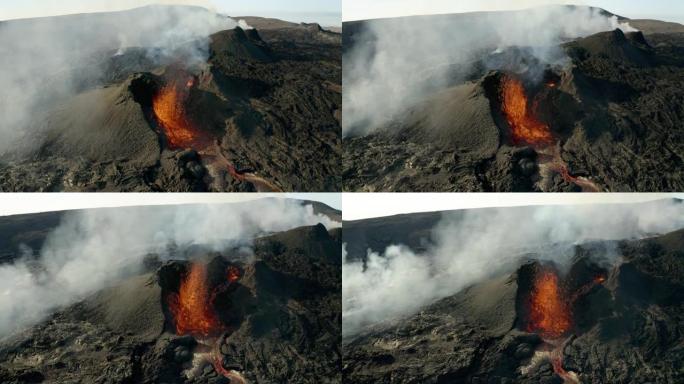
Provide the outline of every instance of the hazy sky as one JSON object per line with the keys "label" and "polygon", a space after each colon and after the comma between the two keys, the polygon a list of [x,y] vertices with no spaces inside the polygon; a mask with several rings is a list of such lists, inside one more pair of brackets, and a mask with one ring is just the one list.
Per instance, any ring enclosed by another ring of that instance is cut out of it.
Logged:
{"label": "hazy sky", "polygon": [[10,0],[0,0],[0,20],[68,14],[128,9],[150,4],[167,3],[200,5],[208,8],[212,8],[232,16],[255,16],[274,17],[297,22],[317,22],[326,26],[341,25],[341,0],[300,0],[294,1],[272,0],[129,0],[25,0],[18,1]]}
{"label": "hazy sky", "polygon": [[225,203],[249,201],[266,197],[284,197],[305,200],[319,201],[339,210],[341,206],[341,193],[298,193],[276,194],[230,193],[79,193],[44,193],[34,194],[10,193],[8,194],[0,194],[0,216],[51,211],[109,207],[156,205],[196,204],[213,203]]}
{"label": "hazy sky", "polygon": [[474,208],[543,205],[558,205],[631,203],[649,201],[670,198],[684,199],[684,193],[666,194],[628,193],[605,193],[601,194],[561,193],[443,193],[369,193],[365,194],[344,193],[342,199],[344,220],[357,220],[369,218],[389,216],[398,214]]}
{"label": "hazy sky", "polygon": [[555,4],[568,4],[589,5],[599,7],[628,18],[649,18],[684,23],[684,0],[602,0],[588,1],[546,0],[430,0],[423,1],[407,0],[343,0],[343,17],[344,21],[364,19],[424,14],[450,13],[519,9],[542,5]]}

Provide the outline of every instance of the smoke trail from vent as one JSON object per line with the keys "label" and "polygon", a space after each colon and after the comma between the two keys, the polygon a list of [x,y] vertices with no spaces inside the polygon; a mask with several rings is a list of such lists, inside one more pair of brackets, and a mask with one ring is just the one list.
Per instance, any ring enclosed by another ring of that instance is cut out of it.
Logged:
{"label": "smoke trail from vent", "polygon": [[638,205],[562,206],[483,209],[445,213],[440,222],[432,231],[432,245],[425,254],[417,254],[407,247],[395,244],[383,249],[369,249],[365,262],[356,255],[351,258],[343,248],[343,335],[347,337],[355,335],[367,326],[388,319],[409,315],[437,299],[454,294],[468,286],[493,275],[512,272],[521,260],[533,252],[538,260],[553,260],[562,267],[568,266],[577,244],[589,244],[596,262],[614,264],[620,259],[619,251],[615,243],[605,241],[641,238],[684,228],[684,204],[667,200]]}
{"label": "smoke trail from vent", "polygon": [[253,27],[248,24],[246,20],[240,19],[238,22],[238,26],[244,30],[249,30],[254,29]]}
{"label": "smoke trail from vent", "polygon": [[[116,71],[110,68],[113,56],[119,64],[133,68],[148,67],[171,62],[191,66],[204,64],[208,56],[209,35],[222,30],[233,29],[238,25],[236,21],[203,8],[186,6],[148,6],[130,11],[5,21],[0,22],[0,103],[0,134],[3,138],[0,148],[0,155],[7,157],[29,155],[39,148],[50,123],[44,116],[58,106],[59,102],[87,89],[104,85]],[[133,51],[131,55],[125,56],[128,51]]]}
{"label": "smoke trail from vent", "polygon": [[530,58],[534,58],[544,65],[565,66],[569,62],[559,44],[570,39],[619,28],[626,32],[635,31],[630,26],[596,8],[565,6],[547,6],[521,11],[468,14],[453,16],[414,17],[371,21],[352,38],[359,43],[344,53],[343,135],[364,135],[374,131],[403,110],[420,100],[433,91],[466,80],[477,65],[489,69],[516,66],[516,70],[529,72],[529,76],[536,76],[537,70],[529,60],[512,63],[509,57],[502,58],[501,54],[507,47],[526,47]]}
{"label": "smoke trail from vent", "polygon": [[175,247],[201,246],[209,250],[221,251],[231,247],[244,247],[248,250],[253,240],[257,235],[321,223],[330,229],[341,225],[326,216],[314,213],[313,207],[293,200],[269,199],[237,204],[143,207],[86,210],[67,213],[58,227],[50,233],[37,259],[33,257],[34,250],[22,245],[23,256],[11,264],[0,265],[0,337],[39,320],[55,309],[72,303],[127,276],[140,272],[146,255],[157,254],[162,260],[170,256],[169,250]]}

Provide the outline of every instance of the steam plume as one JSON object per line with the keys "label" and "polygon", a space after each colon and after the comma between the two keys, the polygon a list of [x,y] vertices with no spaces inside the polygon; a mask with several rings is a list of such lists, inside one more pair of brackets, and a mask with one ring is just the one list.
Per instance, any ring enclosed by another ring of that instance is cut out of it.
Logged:
{"label": "steam plume", "polygon": [[29,155],[42,144],[42,136],[50,124],[39,117],[44,115],[60,101],[83,90],[85,79],[93,79],[87,86],[95,86],[109,75],[102,64],[112,56],[121,55],[131,48],[142,49],[145,57],[153,63],[162,63],[172,60],[177,64],[196,65],[206,62],[208,54],[208,35],[219,31],[234,28],[238,25],[234,20],[199,7],[149,6],[128,11],[104,14],[74,15],[0,22],[0,109],[0,134],[3,138],[0,150],[1,155]]}

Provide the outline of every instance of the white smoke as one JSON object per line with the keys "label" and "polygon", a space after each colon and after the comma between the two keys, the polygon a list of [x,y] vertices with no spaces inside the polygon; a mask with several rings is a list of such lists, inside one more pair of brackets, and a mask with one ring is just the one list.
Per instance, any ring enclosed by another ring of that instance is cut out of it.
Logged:
{"label": "white smoke", "polygon": [[485,60],[485,65],[491,69],[499,69],[496,58],[484,59],[488,53],[500,52],[509,46],[529,47],[531,54],[544,63],[563,66],[567,59],[558,44],[570,39],[619,28],[626,32],[636,30],[625,23],[620,23],[616,16],[608,17],[597,8],[581,7],[548,6],[521,11],[465,14],[455,18],[448,16],[415,17],[368,21],[366,29],[360,32],[356,39],[371,42],[358,44],[344,55],[343,135],[364,135],[372,132],[391,119],[394,115],[420,100],[433,91],[455,82],[462,82],[472,70],[476,60]]}
{"label": "white smoke", "polygon": [[241,29],[246,30],[248,30],[255,29],[247,23],[248,22],[243,19],[241,19],[238,21],[238,25]]}
{"label": "white smoke", "polygon": [[158,254],[162,259],[169,257],[168,250],[173,246],[202,245],[210,250],[221,251],[231,247],[249,247],[257,235],[321,223],[329,229],[342,225],[323,215],[314,213],[313,207],[293,200],[270,199],[236,204],[120,208],[77,211],[68,213],[57,228],[49,234],[37,260],[32,257],[33,251],[23,246],[23,256],[11,264],[0,265],[0,337],[38,321],[55,309],[72,303],[127,276],[140,271],[146,254]]}
{"label": "white smoke", "polygon": [[[424,254],[418,255],[405,246],[392,245],[383,250],[369,250],[367,261],[351,260],[343,248],[343,335],[352,336],[367,326],[384,320],[405,316],[436,300],[453,294],[485,278],[513,271],[527,252],[534,252],[540,260],[551,260],[565,267],[574,255],[574,245],[599,240],[616,240],[640,238],[684,228],[684,205],[667,200],[639,205],[564,206],[509,208],[474,210],[446,213],[432,232],[434,245]],[[616,263],[620,256],[616,246],[592,247],[596,261]]]}
{"label": "white smoke", "polygon": [[19,147],[29,154],[40,146],[47,119],[35,119],[55,107],[55,103],[81,92],[80,87],[84,79],[102,79],[111,74],[105,73],[107,65],[102,65],[113,56],[122,56],[131,48],[142,48],[150,62],[171,61],[189,66],[205,63],[208,56],[209,35],[222,30],[233,29],[238,25],[234,20],[199,7],[149,6],[122,12],[64,16],[0,22],[0,134],[3,138],[0,148],[0,155],[15,154]]}

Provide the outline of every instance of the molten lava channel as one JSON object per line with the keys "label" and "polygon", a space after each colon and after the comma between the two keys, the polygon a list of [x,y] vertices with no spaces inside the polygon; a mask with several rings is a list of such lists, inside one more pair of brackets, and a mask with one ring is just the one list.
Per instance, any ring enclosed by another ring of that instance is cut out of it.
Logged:
{"label": "molten lava channel", "polygon": [[562,337],[567,336],[572,327],[572,307],[576,300],[590,292],[594,287],[603,283],[607,279],[602,273],[594,277],[591,281],[580,287],[571,294],[561,287],[558,275],[555,270],[549,267],[541,267],[536,271],[529,299],[529,314],[526,327],[528,332],[533,332],[539,334],[545,342],[535,352],[533,357],[528,365],[521,367],[521,373],[525,375],[537,368],[542,362],[547,361],[551,363],[554,372],[562,379],[565,384],[580,384],[579,376],[574,372],[566,370],[563,366],[563,357],[565,346],[572,338],[566,338],[564,342]]}
{"label": "molten lava channel", "polygon": [[202,136],[199,130],[194,127],[188,119],[186,115],[185,104],[189,95],[189,91],[195,82],[191,79],[184,82],[171,82],[161,88],[159,92],[154,96],[152,105],[154,113],[159,124],[163,130],[169,149],[178,149],[193,148],[200,144]]}
{"label": "molten lava channel", "polygon": [[[576,185],[586,192],[600,192],[600,187],[584,177],[575,177],[571,175],[565,162],[561,157],[560,148],[554,146],[555,139],[548,125],[540,121],[534,114],[534,108],[530,108],[530,104],[522,82],[513,76],[506,75],[502,77],[501,86],[501,109],[510,129],[511,140],[515,144],[524,144],[534,146],[546,161],[540,164],[555,172],[559,173],[565,181]],[[550,88],[557,87],[555,82],[550,82],[546,84]]]}
{"label": "molten lava channel", "polygon": [[525,143],[531,145],[547,145],[553,143],[553,136],[548,125],[541,122],[533,115],[533,111],[529,108],[529,104],[522,81],[510,76],[504,76],[502,82],[502,109],[506,119],[510,127],[512,139],[514,143]]}
{"label": "molten lava channel", "polygon": [[556,339],[566,334],[571,327],[572,323],[571,318],[571,311],[569,307],[568,301],[564,299],[562,290],[559,285],[558,275],[552,269],[544,269],[539,271],[536,275],[533,289],[530,296],[528,331],[537,333],[546,338]]}
{"label": "molten lava channel", "polygon": [[183,277],[178,294],[172,293],[169,298],[169,310],[172,313],[177,335],[185,335],[202,336],[206,337],[220,333],[224,328],[214,308],[213,299],[215,295],[210,290],[207,283],[207,265],[200,263],[193,263],[190,268],[189,272]]}
{"label": "molten lava channel", "polygon": [[193,263],[186,274],[182,277],[178,293],[172,293],[167,297],[168,305],[178,335],[190,335],[198,339],[198,345],[201,350],[194,351],[193,363],[192,367],[185,371],[187,377],[195,377],[198,371],[202,369],[202,362],[207,362],[212,365],[217,373],[229,379],[231,383],[239,383],[246,384],[247,380],[237,371],[226,369],[223,365],[223,356],[220,351],[221,339],[218,335],[226,330],[226,326],[221,322],[214,307],[217,295],[226,291],[231,284],[236,282],[241,277],[238,268],[232,266],[227,269],[224,283],[214,287],[209,287],[207,265],[202,263]]}

